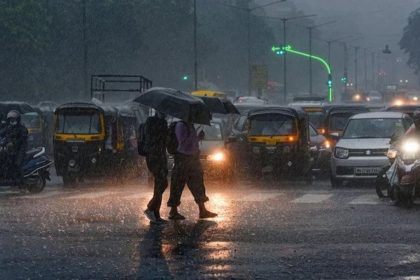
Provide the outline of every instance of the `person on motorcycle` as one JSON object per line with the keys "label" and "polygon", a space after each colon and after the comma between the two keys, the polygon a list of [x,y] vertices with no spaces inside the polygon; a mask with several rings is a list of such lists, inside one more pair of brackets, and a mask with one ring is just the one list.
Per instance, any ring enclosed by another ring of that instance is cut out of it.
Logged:
{"label": "person on motorcycle", "polygon": [[21,116],[18,111],[12,110],[7,115],[6,122],[6,126],[0,133],[0,138],[4,138],[6,147],[7,156],[7,160],[6,165],[9,175],[19,186],[23,178],[22,169],[27,147],[28,134],[28,130],[21,123]]}
{"label": "person on motorcycle", "polygon": [[415,110],[412,117],[414,123],[411,125],[409,129],[405,132],[404,137],[405,138],[415,137],[420,139],[420,110]]}

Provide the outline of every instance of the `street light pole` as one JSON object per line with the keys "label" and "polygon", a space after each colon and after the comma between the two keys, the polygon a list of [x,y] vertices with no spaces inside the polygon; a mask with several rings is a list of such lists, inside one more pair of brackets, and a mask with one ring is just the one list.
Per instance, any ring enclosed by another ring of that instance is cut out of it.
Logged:
{"label": "street light pole", "polygon": [[194,36],[193,34],[194,38],[194,90],[197,90],[198,88],[198,63],[197,36],[197,11],[196,0],[194,0]]}
{"label": "street light pole", "polygon": [[372,89],[376,89],[376,83],[375,79],[376,81],[375,72],[376,72],[375,69],[375,54],[373,51],[371,55],[372,72]]}
{"label": "street light pole", "polygon": [[364,48],[364,88],[366,92],[368,89],[368,74],[367,72],[368,68],[367,70],[368,65],[367,60],[367,50],[368,49]]}
{"label": "street light pole", "polygon": [[355,53],[355,61],[354,59],[355,67],[355,90],[358,90],[358,53],[359,47],[357,46],[354,47]]}
{"label": "street light pole", "polygon": [[83,28],[82,32],[83,48],[83,78],[84,96],[89,96],[88,89],[88,54],[87,33],[87,13],[86,0],[82,0],[82,14],[83,12],[82,18],[82,22]]}
{"label": "street light pole", "polygon": [[251,37],[250,33],[251,17],[251,9],[248,9],[247,12],[247,52],[248,72],[248,96],[251,96],[252,91],[252,87],[251,66]]}
{"label": "street light pole", "polygon": [[313,92],[313,86],[312,81],[313,83],[312,70],[312,32],[314,27],[308,27],[309,33],[309,52],[310,56],[309,59],[309,95],[312,96]]}
{"label": "street light pole", "polygon": [[[287,101],[287,52],[284,53],[283,62],[283,86],[284,90],[283,99],[285,105]],[[283,46],[285,46],[287,44],[286,29],[287,18],[283,18],[282,20],[283,24]]]}

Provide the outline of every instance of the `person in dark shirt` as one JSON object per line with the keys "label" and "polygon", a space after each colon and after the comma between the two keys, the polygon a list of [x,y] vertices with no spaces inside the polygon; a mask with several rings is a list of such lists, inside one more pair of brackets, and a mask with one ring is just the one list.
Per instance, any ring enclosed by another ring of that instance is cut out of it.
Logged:
{"label": "person in dark shirt", "polygon": [[166,150],[166,145],[168,134],[168,125],[164,113],[157,112],[154,116],[147,119],[144,126],[146,159],[147,167],[154,177],[154,193],[152,198],[148,204],[144,213],[151,222],[157,223],[166,222],[160,216],[160,211],[162,199],[162,196],[168,185],[167,178],[168,172]]}

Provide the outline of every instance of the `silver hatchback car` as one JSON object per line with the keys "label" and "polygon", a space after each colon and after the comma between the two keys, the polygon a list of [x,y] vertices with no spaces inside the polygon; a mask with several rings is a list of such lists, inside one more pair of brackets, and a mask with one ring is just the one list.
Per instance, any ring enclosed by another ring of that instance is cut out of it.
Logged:
{"label": "silver hatchback car", "polygon": [[382,167],[388,164],[388,159],[386,155],[388,150],[391,137],[395,134],[402,134],[411,126],[412,122],[411,118],[406,114],[395,112],[372,112],[357,114],[350,118],[342,135],[335,146],[331,162],[331,183],[333,187],[340,186],[344,180],[375,179]]}

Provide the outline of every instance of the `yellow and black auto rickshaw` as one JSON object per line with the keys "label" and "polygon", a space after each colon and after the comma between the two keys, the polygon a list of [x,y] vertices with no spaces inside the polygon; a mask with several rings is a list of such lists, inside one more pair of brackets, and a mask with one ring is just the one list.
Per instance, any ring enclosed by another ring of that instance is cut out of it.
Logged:
{"label": "yellow and black auto rickshaw", "polygon": [[57,175],[62,176],[65,184],[75,183],[85,177],[111,175],[119,174],[121,170],[125,149],[124,130],[123,123],[116,108],[109,106],[99,106],[89,103],[69,103],[60,106],[56,109],[55,114],[54,155]]}
{"label": "yellow and black auto rickshaw", "polygon": [[362,113],[369,112],[368,108],[362,105],[353,105],[333,104],[323,105],[325,111],[325,115],[324,119],[322,123],[323,132],[322,134],[331,142],[331,146],[335,146],[336,139],[342,134],[348,121],[350,117],[356,114]]}
{"label": "yellow and black auto rickshaw", "polygon": [[229,138],[227,146],[234,159],[237,171],[244,170],[249,174],[253,174],[259,176],[266,172],[272,172],[274,176],[283,177],[303,177],[308,180],[312,180],[311,169],[311,158],[309,148],[309,124],[307,116],[303,111],[297,108],[277,107],[268,107],[249,111],[245,122],[242,128],[236,128],[236,133]]}

